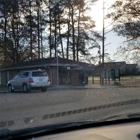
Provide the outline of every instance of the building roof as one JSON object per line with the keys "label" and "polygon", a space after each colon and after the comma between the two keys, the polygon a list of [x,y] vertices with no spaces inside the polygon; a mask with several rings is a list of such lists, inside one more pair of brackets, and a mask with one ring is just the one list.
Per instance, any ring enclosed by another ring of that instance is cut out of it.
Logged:
{"label": "building roof", "polygon": [[98,69],[104,69],[102,68],[107,69],[109,70],[110,69],[116,69],[120,68],[118,69],[125,67],[126,66],[126,62],[124,61],[120,61],[118,62],[106,62],[103,64],[98,65],[97,68]]}
{"label": "building roof", "polygon": [[126,68],[130,69],[131,68],[138,68],[138,64],[126,64]]}
{"label": "building roof", "polygon": [[[51,58],[46,58],[42,59],[34,60],[23,62],[18,63],[3,67],[0,68],[1,71],[9,70],[22,69],[26,68],[30,68],[45,67],[43,66],[47,67],[52,66],[57,66],[57,58],[55,57]],[[84,62],[79,62],[72,60],[64,58],[58,57],[58,66],[77,66],[81,65],[79,66],[83,66],[87,64],[89,64]]]}
{"label": "building roof", "polygon": [[91,64],[85,63],[87,64],[81,64],[78,66],[77,66],[70,70],[71,71],[94,71],[96,67],[96,66]]}

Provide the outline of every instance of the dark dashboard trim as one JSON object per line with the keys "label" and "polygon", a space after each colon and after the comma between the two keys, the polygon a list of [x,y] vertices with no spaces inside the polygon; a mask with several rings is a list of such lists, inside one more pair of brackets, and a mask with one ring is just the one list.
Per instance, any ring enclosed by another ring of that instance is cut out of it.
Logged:
{"label": "dark dashboard trim", "polygon": [[18,139],[22,140],[29,139],[35,137],[39,137],[43,136],[63,133],[79,130],[93,128],[109,126],[114,125],[112,126],[117,125],[125,124],[129,123],[140,122],[140,118],[135,118],[133,119],[124,119],[112,121],[100,122],[90,122],[82,123],[82,121],[80,125],[80,123],[75,123],[76,126],[74,126],[70,123],[66,123],[62,125],[64,126],[62,128],[61,125],[57,124],[58,125],[52,125],[40,127],[37,127],[28,129],[24,129],[16,131],[10,131],[8,137],[5,136],[1,137],[0,138],[0,139],[13,140],[13,139],[16,140],[20,140]]}

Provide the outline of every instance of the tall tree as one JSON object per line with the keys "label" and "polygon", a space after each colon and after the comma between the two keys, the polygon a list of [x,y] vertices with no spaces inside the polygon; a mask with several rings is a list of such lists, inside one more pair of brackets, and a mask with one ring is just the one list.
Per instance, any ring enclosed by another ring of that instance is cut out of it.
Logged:
{"label": "tall tree", "polygon": [[[111,18],[114,22],[114,26],[117,32],[118,30],[120,34],[118,35],[122,35],[128,37],[138,37],[140,34],[138,32],[139,28],[138,28],[140,23],[139,22],[140,16],[139,7],[140,1],[138,0],[132,1],[134,0],[128,0],[120,1],[122,0],[117,0],[112,6],[113,12],[107,15],[107,17]],[[122,31],[123,29],[124,33]],[[132,31],[133,30],[135,31]]]}
{"label": "tall tree", "polygon": [[[90,54],[90,49],[94,49],[94,42],[93,38],[99,39],[102,36],[92,33],[95,26],[94,22],[91,18],[86,15],[86,11],[87,11],[90,4],[88,0],[59,0],[59,3],[55,1],[51,0],[28,0],[30,1],[24,0],[0,0],[0,21],[3,21],[0,27],[2,31],[4,38],[1,42],[0,48],[4,51],[3,56],[5,56],[6,61],[8,60],[9,62],[16,63],[22,61],[26,61],[35,59],[39,59],[49,54],[50,57],[56,56],[58,47],[58,52],[60,56],[73,59],[78,61],[81,56]],[[91,2],[95,0],[90,0]]]}
{"label": "tall tree", "polygon": [[[114,31],[118,33],[119,36],[122,36],[127,38],[128,45],[126,49],[126,51],[131,51],[136,49],[136,50],[140,49],[139,39],[140,35],[140,2],[139,0],[127,0],[121,1],[123,0],[117,0],[111,7],[113,11],[107,15],[107,17],[112,19],[114,23],[114,28],[113,26]],[[129,44],[132,44],[133,42],[133,48],[129,46]],[[138,41],[136,46],[135,42]]]}
{"label": "tall tree", "polygon": [[140,39],[139,41],[140,33],[140,12],[140,5],[139,7],[140,1],[138,0],[124,0],[126,1],[117,0],[111,7],[113,11],[107,15],[107,17],[112,19],[114,23],[114,27],[113,28],[116,33],[120,36],[122,36],[126,38],[126,42],[122,44],[124,45],[119,47],[118,46],[117,54],[116,52],[115,57],[120,58],[127,62],[128,63],[135,63],[140,64]]}

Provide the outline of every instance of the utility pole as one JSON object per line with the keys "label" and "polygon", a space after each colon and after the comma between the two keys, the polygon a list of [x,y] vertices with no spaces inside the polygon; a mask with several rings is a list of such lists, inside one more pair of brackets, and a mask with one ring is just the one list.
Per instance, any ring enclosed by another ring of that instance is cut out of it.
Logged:
{"label": "utility pole", "polygon": [[[58,58],[58,45],[56,45],[56,34],[58,33],[56,32],[56,28],[55,28],[55,49],[57,50],[55,51],[55,57],[56,57],[57,63],[56,64],[57,64],[57,85],[59,87],[59,58]],[[56,6],[57,6],[57,4],[59,4],[59,0],[55,0],[56,3]],[[56,23],[55,26],[56,26]],[[57,20],[55,19],[55,20]],[[56,8],[56,7],[55,7]],[[56,9],[55,10],[56,10]],[[55,11],[56,12],[56,11]],[[55,21],[56,22],[56,21]]]}
{"label": "utility pole", "polygon": [[104,84],[105,73],[104,68],[104,54],[105,44],[104,46],[105,42],[105,39],[104,41],[105,35],[105,25],[104,21],[105,23],[104,16],[104,10],[105,8],[104,3],[105,3],[103,0],[103,30],[102,28],[103,33],[101,34],[103,34],[102,43],[102,68],[100,81],[103,86]]}
{"label": "utility pole", "polygon": [[105,45],[104,46],[105,43],[105,38],[104,40],[105,36],[105,26],[104,13],[104,8],[105,10],[104,4],[105,2],[103,0],[103,33],[102,46],[102,62],[104,66],[104,51],[105,47],[104,49]]}
{"label": "utility pole", "polygon": [[103,33],[102,46],[102,66],[101,79],[102,80],[101,83],[104,84],[104,80],[106,77],[106,72],[104,63],[105,53],[105,46],[109,45],[110,44],[112,43],[109,43],[105,45],[105,34],[106,34],[112,31],[112,30],[109,31],[105,33],[105,29],[111,25],[111,23],[109,26],[105,27],[105,17],[104,19],[105,13],[105,4],[104,0],[103,1],[103,27],[102,32],[103,30],[102,35]]}
{"label": "utility pole", "polygon": [[59,68],[58,64],[59,66],[58,53],[58,47],[57,45],[57,51],[56,53],[57,57],[56,55],[57,65],[57,86],[59,86]]}

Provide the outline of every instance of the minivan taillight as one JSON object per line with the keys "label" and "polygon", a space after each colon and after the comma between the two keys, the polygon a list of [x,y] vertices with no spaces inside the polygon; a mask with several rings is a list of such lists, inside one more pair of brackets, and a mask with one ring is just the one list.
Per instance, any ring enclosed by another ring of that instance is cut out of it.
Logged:
{"label": "minivan taillight", "polygon": [[30,83],[34,83],[33,79],[31,77],[29,80]]}
{"label": "minivan taillight", "polygon": [[50,82],[50,78],[48,76],[48,82]]}

